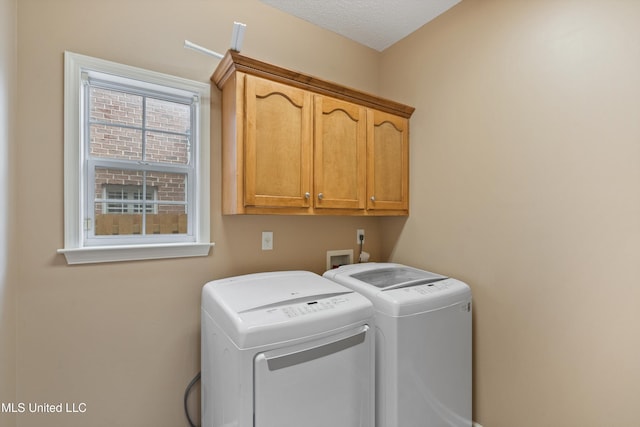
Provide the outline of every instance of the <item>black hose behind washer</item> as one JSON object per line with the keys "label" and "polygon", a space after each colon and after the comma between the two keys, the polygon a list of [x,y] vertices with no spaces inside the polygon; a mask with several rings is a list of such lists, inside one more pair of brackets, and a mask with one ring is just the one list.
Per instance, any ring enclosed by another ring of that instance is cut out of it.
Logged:
{"label": "black hose behind washer", "polygon": [[201,378],[201,373],[199,372],[191,381],[188,385],[185,391],[184,398],[184,406],[185,414],[187,418],[188,422],[191,427],[198,427],[198,426],[194,424],[194,423],[190,417],[187,404],[188,400],[188,397],[193,387]]}

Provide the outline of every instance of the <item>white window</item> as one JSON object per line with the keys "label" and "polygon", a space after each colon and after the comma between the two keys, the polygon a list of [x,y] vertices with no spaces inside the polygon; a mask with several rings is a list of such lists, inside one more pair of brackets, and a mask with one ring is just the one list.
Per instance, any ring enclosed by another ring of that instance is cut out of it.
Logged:
{"label": "white window", "polygon": [[[146,186],[146,196],[143,198],[143,185],[102,184],[102,204],[98,208],[102,215],[111,214],[141,214],[143,211],[149,214],[158,214],[157,201],[157,187]],[[154,203],[131,203],[132,200],[143,201],[150,201]],[[111,234],[120,234],[118,229]],[[140,230],[138,232],[133,234],[140,234]]]}
{"label": "white window", "polygon": [[58,251],[65,254],[68,264],[207,255],[211,245],[209,238],[209,85],[67,52],[65,56],[65,248]]}

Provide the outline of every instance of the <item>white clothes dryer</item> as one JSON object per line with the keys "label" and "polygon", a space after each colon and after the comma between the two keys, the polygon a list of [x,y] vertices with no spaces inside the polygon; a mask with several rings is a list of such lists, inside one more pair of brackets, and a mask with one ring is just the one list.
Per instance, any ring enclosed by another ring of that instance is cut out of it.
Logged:
{"label": "white clothes dryer", "polygon": [[375,335],[373,331],[373,308],[371,302],[360,294],[311,272],[293,271],[252,274],[213,281],[203,286],[201,314],[202,322],[201,341],[202,427],[374,427]]}
{"label": "white clothes dryer", "polygon": [[461,281],[430,272],[392,263],[363,263],[342,266],[325,272],[324,276],[360,293],[373,301],[376,313],[376,427],[472,427],[472,298],[470,288]]}

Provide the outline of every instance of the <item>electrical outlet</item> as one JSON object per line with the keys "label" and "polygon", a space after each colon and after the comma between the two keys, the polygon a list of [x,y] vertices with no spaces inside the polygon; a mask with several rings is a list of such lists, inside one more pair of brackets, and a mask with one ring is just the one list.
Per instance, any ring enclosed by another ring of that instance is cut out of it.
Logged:
{"label": "electrical outlet", "polygon": [[262,250],[273,250],[273,232],[269,231],[263,231],[262,234]]}
{"label": "electrical outlet", "polygon": [[357,229],[357,242],[355,242],[359,245],[364,243],[365,234],[365,230],[363,229]]}

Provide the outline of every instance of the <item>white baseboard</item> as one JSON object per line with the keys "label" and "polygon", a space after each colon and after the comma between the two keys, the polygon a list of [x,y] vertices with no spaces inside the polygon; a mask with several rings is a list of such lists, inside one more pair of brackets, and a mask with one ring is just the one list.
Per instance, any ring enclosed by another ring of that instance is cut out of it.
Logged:
{"label": "white baseboard", "polygon": [[473,422],[472,425],[472,427],[483,427],[482,425],[476,422]]}

